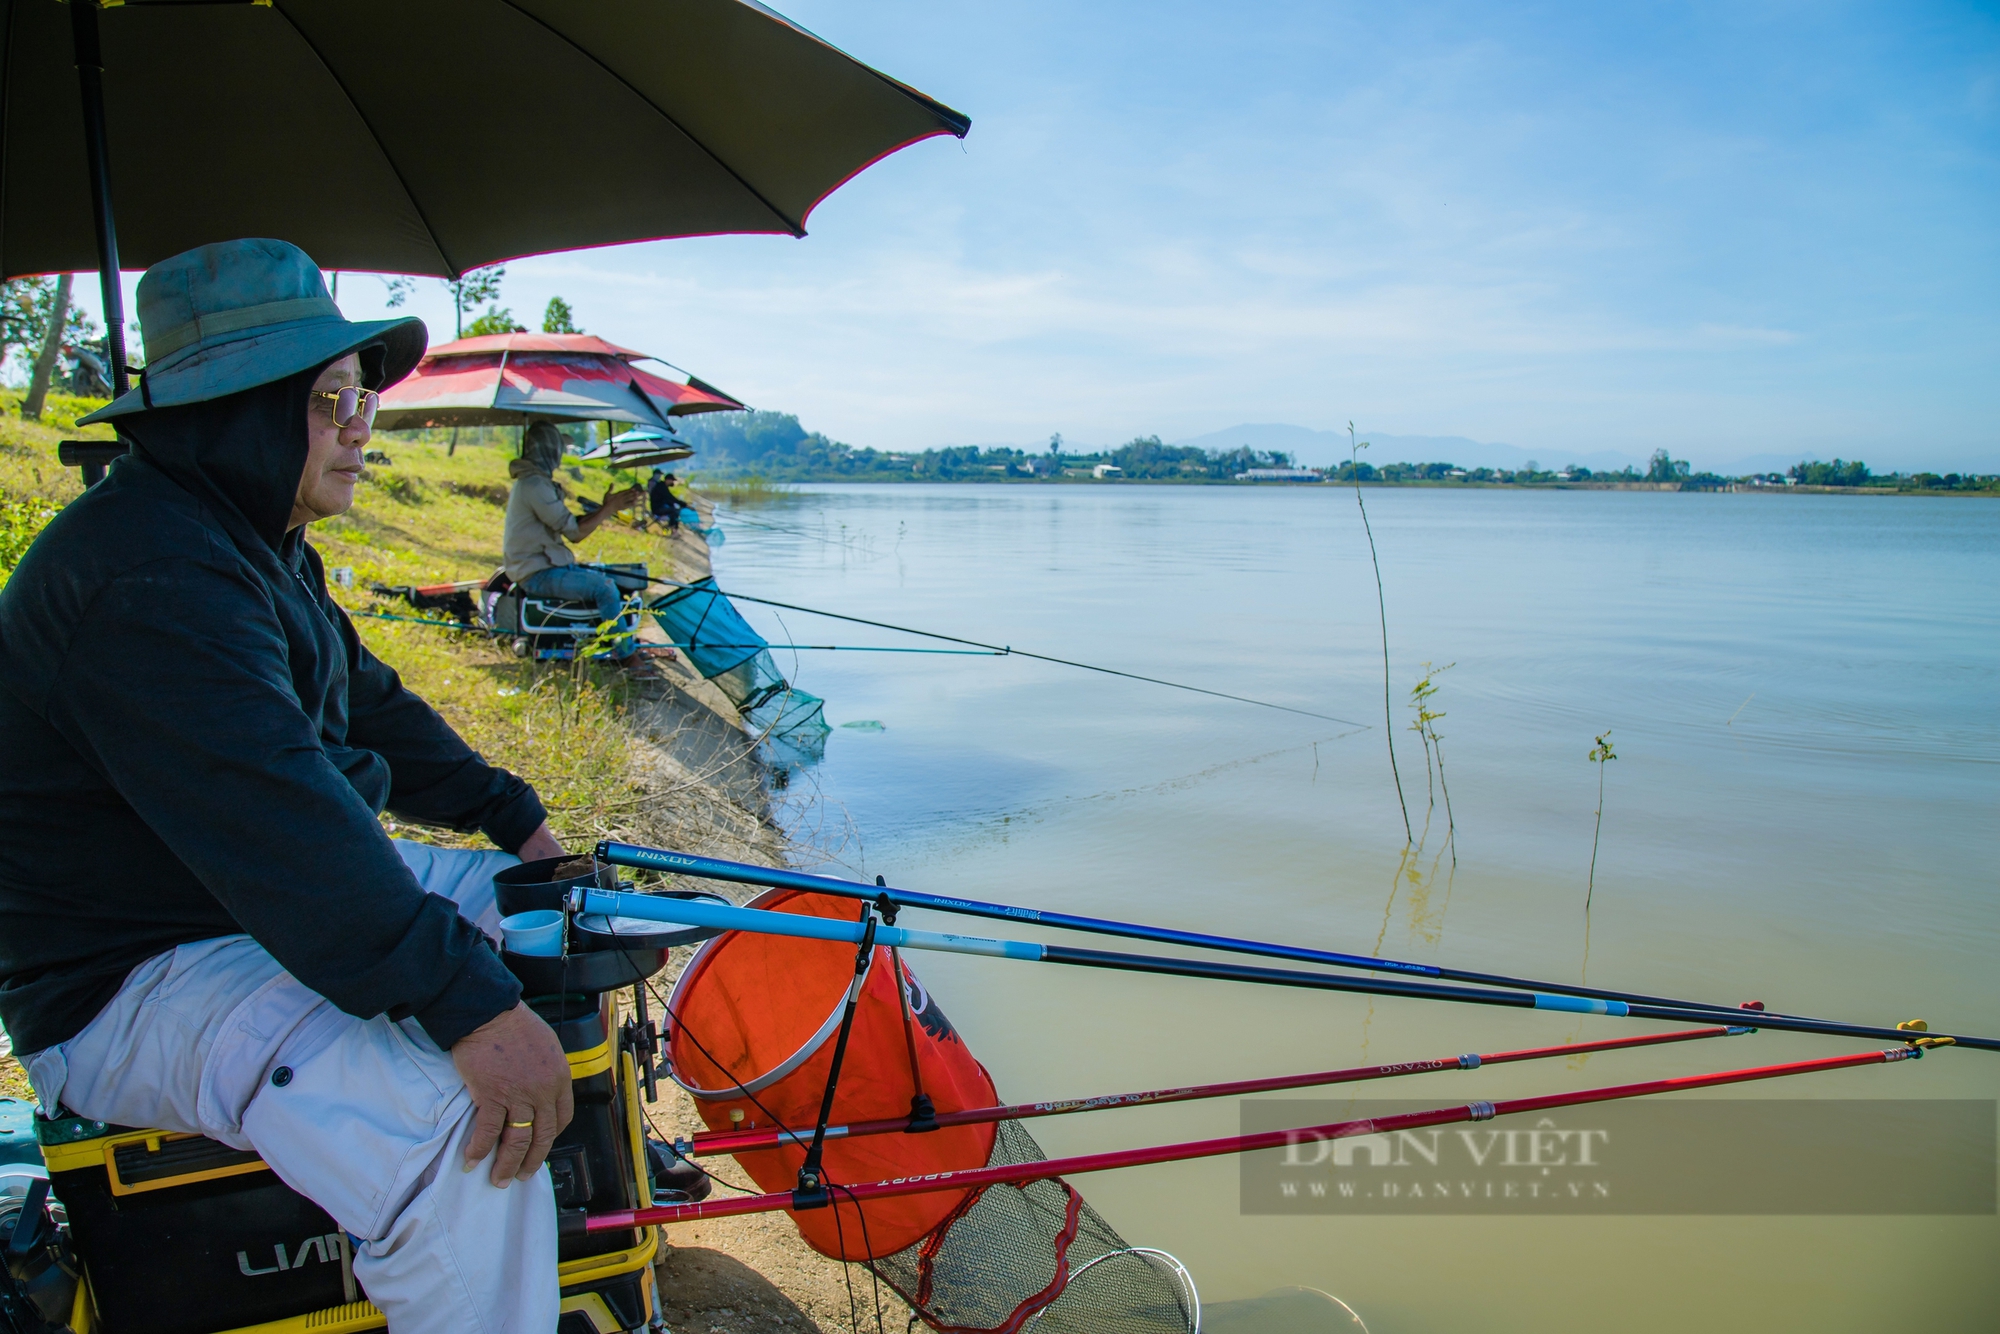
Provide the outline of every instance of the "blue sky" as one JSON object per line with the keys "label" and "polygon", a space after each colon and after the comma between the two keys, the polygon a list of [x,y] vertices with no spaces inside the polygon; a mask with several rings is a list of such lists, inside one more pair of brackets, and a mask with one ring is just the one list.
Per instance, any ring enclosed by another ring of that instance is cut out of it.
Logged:
{"label": "blue sky", "polygon": [[[792,0],[778,7],[838,46],[970,114],[970,139],[928,141],[875,166],[821,205],[806,239],[718,237],[544,257],[511,265],[503,301],[525,320],[559,291],[589,330],[662,355],[745,397],[855,444],[900,449],[950,443],[1117,442],[1141,433],[1181,439],[1247,421],[1510,442],[1543,457],[1667,447],[1703,466],[1764,454],[1863,457],[1877,466],[1999,467],[2000,11],[1991,5],[1833,2],[1627,5],[1084,4]],[[350,275],[341,294],[351,317],[375,314],[379,283]],[[415,306],[447,338],[451,317],[435,282]]]}

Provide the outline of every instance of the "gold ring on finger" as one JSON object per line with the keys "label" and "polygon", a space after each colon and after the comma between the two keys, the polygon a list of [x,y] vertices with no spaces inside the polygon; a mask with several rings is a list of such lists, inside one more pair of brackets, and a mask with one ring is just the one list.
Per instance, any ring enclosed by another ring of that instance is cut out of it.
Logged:
{"label": "gold ring on finger", "polygon": [[506,1123],[509,1128],[531,1128],[534,1124],[533,1120],[528,1120],[524,1121],[511,1121]]}

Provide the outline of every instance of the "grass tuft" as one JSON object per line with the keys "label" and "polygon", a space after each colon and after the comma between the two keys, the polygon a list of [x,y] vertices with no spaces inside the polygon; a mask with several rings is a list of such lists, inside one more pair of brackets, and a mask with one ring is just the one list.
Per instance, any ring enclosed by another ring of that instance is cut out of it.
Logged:
{"label": "grass tuft", "polygon": [[796,489],[790,484],[772,481],[758,474],[753,474],[742,477],[719,479],[694,478],[694,487],[704,496],[712,500],[721,500],[738,507],[776,501],[793,495]]}

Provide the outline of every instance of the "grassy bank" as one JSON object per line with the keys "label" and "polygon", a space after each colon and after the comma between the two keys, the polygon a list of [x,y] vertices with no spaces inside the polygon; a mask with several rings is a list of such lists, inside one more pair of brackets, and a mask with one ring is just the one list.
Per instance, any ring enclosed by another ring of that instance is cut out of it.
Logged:
{"label": "grassy bank", "polygon": [[[550,810],[552,828],[568,843],[590,842],[630,825],[646,804],[647,756],[633,746],[633,695],[617,673],[595,667],[561,668],[521,662],[483,635],[370,618],[367,611],[431,618],[401,603],[369,596],[370,584],[427,584],[487,577],[499,564],[499,541],[509,483],[506,452],[490,448],[460,449],[450,456],[443,445],[407,443],[385,436],[375,443],[392,461],[368,468],[351,513],[313,526],[312,540],[329,568],[352,567],[355,589],[336,593],[353,614],[362,639],[488,758],[533,780]],[[667,576],[706,564],[695,551],[672,549],[664,538],[613,522],[582,549],[590,559],[645,562]],[[613,481],[598,469],[577,468],[584,480],[563,478],[573,493],[600,496]],[[445,844],[464,840],[441,830],[419,835]]]}
{"label": "grassy bank", "polygon": [[60,440],[110,438],[111,432],[102,427],[79,430],[74,425],[75,419],[103,405],[103,401],[50,394],[41,424],[23,421],[19,415],[19,391],[0,390],[0,587],[42,526],[82,490],[77,470],[62,468],[56,456]]}

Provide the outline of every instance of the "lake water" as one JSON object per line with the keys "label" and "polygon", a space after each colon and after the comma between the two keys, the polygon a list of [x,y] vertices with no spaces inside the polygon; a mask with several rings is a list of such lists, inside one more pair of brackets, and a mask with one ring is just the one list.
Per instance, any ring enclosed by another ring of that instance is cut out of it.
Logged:
{"label": "lake water", "polygon": [[[1407,703],[1424,662],[1453,666],[1435,679],[1458,855],[1454,871],[1439,803],[1419,854],[1409,857],[1386,752],[1376,587],[1352,490],[915,485],[816,489],[730,517],[717,564],[725,588],[1173,679],[1351,720],[1331,722],[1013,658],[778,651],[780,663],[836,723],[822,764],[792,785],[793,817],[835,862],[901,886],[1526,975],[1577,978],[1624,988],[1886,1023],[1920,1015],[1942,1030],[1999,1032],[2000,505],[1979,500],[1414,490],[1367,492],[1386,596],[1397,756],[1412,822],[1423,832],[1428,774]],[[2000,1307],[2000,1222],[1984,1217],[1245,1215],[1234,1160],[1102,1173],[1077,1183],[1128,1240],[1176,1252],[1214,1301],[1299,1283],[1339,1294],[1380,1334],[1443,1331],[1993,1330]],[[926,956],[918,965],[1009,1100],[1096,1094],[1632,1033],[1633,1023]],[[1441,1105],[1864,1050],[1866,1042],[1764,1035],[1404,1079],[1360,1092]],[[2000,1056],[1947,1050],[1924,1060],[1691,1095],[1742,1098],[1996,1098]],[[1223,1101],[1040,1120],[1033,1129],[1051,1155],[1238,1133],[1239,1106]],[[922,645],[855,625],[742,605],[773,642]],[[1586,756],[1607,729],[1612,743],[1587,941],[1584,908],[1600,770]]]}

